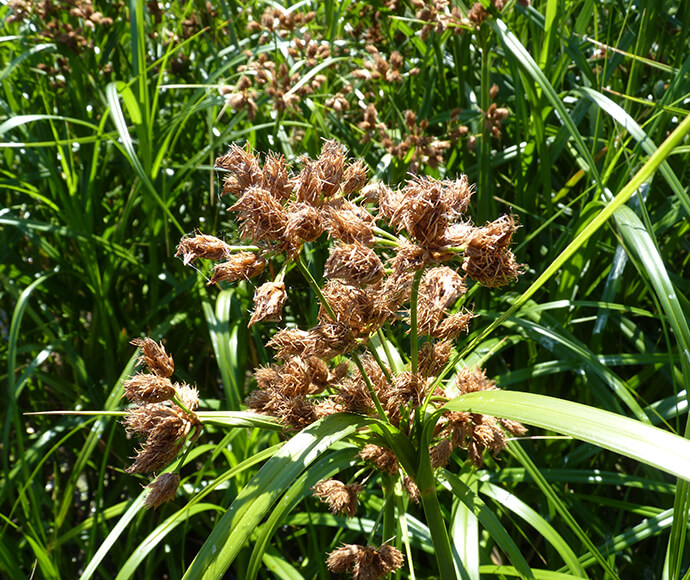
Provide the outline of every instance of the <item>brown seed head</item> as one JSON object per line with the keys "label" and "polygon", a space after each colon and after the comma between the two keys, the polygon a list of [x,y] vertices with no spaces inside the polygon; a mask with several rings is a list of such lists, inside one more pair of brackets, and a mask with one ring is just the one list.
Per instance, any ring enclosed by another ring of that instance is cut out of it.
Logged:
{"label": "brown seed head", "polygon": [[358,159],[346,168],[343,175],[343,184],[342,191],[343,195],[349,195],[364,188],[366,184],[366,179],[367,169],[364,163]]}
{"label": "brown seed head", "polygon": [[458,298],[464,294],[467,290],[462,277],[453,270],[445,266],[430,269],[424,275],[421,282],[418,295],[417,326],[419,335],[435,335],[438,328],[448,307],[455,303]]}
{"label": "brown seed head", "polygon": [[359,456],[364,460],[373,463],[376,468],[380,471],[391,474],[397,474],[399,468],[397,458],[392,450],[372,444],[368,444],[360,451]]}
{"label": "brown seed head", "polygon": [[423,344],[419,352],[419,374],[425,377],[431,377],[439,374],[449,360],[452,350],[452,342],[444,340],[440,342],[427,342]]}
{"label": "brown seed head", "polygon": [[340,573],[351,570],[353,580],[378,580],[403,566],[405,556],[396,548],[385,544],[377,550],[371,546],[362,546],[351,544],[346,544],[330,553],[326,563],[331,572]]}
{"label": "brown seed head", "polygon": [[369,415],[374,411],[375,407],[369,392],[364,382],[361,378],[344,378],[335,388],[337,394],[333,399],[343,410],[348,412]]}
{"label": "brown seed head", "polygon": [[448,462],[452,453],[453,449],[451,442],[447,439],[444,439],[430,449],[430,458],[432,467],[435,469],[439,467],[445,466]]}
{"label": "brown seed head", "polygon": [[288,209],[288,218],[285,230],[285,238],[289,240],[292,244],[296,246],[303,242],[308,242],[316,240],[324,231],[323,221],[320,212],[312,205],[302,202],[298,202],[290,205]]}
{"label": "brown seed head", "polygon": [[282,312],[287,296],[284,282],[266,282],[256,290],[253,301],[254,305],[254,312],[248,324],[249,327],[260,321],[280,321],[282,318]]}
{"label": "brown seed head", "polygon": [[335,140],[329,140],[324,143],[321,154],[317,160],[321,183],[321,193],[324,198],[328,198],[333,196],[340,192],[343,184],[343,177],[345,169],[346,152],[343,146]]}
{"label": "brown seed head", "polygon": [[162,473],[153,482],[146,486],[150,489],[144,501],[144,505],[146,509],[157,508],[164,503],[173,500],[179,486],[180,480],[179,474],[173,473]]}
{"label": "brown seed head", "polygon": [[307,331],[296,329],[282,329],[276,333],[265,346],[276,349],[276,356],[284,360],[293,356],[299,356],[304,354],[307,350],[311,349],[312,336]]}
{"label": "brown seed head", "polygon": [[398,424],[401,417],[401,408],[413,409],[418,407],[424,398],[426,390],[428,385],[428,381],[419,375],[407,371],[403,371],[396,376],[393,384],[388,390],[386,394],[383,398],[387,415],[394,424]]}
{"label": "brown seed head", "polygon": [[229,282],[233,282],[242,279],[248,279],[258,275],[262,272],[266,265],[266,260],[262,257],[252,252],[239,252],[230,256],[227,261],[216,265],[208,284],[214,284],[222,281]]}
{"label": "brown seed head", "polygon": [[172,399],[175,394],[175,390],[169,378],[153,374],[148,374],[138,373],[123,382],[124,390],[124,396],[132,402],[137,404],[156,403]]}
{"label": "brown seed head", "polygon": [[333,238],[349,244],[357,242],[367,246],[372,246],[375,242],[373,231],[374,219],[365,209],[339,197],[325,205],[322,212],[326,222],[329,235]]}
{"label": "brown seed head", "polygon": [[162,344],[158,344],[149,337],[133,339],[130,343],[141,349],[141,355],[138,362],[146,365],[151,372],[161,377],[170,377],[174,371],[174,363],[172,357],[166,353],[165,349]]}
{"label": "brown seed head", "polygon": [[473,190],[468,184],[466,176],[460,178],[454,181],[447,180],[441,181],[426,177],[417,177],[407,183],[399,193],[380,200],[380,211],[390,219],[390,223],[399,230],[405,229],[409,235],[427,247],[435,247],[443,245],[445,232],[450,220],[466,211]]}
{"label": "brown seed head", "polygon": [[278,200],[287,200],[290,196],[292,188],[289,175],[285,163],[284,157],[273,152],[269,152],[265,160],[262,175],[262,188],[270,192],[272,196]]}
{"label": "brown seed head", "polygon": [[415,482],[408,476],[404,474],[402,481],[403,487],[412,501],[417,504],[421,503],[420,502],[420,494],[419,489]]}
{"label": "brown seed head", "polygon": [[320,204],[322,179],[317,161],[307,160],[301,172],[294,178],[293,183],[294,190],[296,194],[297,201],[305,203],[310,205],[316,207]]}
{"label": "brown seed head", "polygon": [[288,217],[284,207],[268,190],[258,186],[248,188],[244,194],[229,210],[238,212],[238,218],[241,223],[241,235],[243,240],[252,240],[256,242],[264,241],[269,243],[282,241],[288,221]]}
{"label": "brown seed head", "polygon": [[489,287],[500,287],[515,281],[524,270],[524,266],[516,262],[513,254],[508,248],[512,240],[512,236],[519,226],[512,216],[503,216],[481,228],[475,228],[467,243],[462,268],[470,277]]}
{"label": "brown seed head", "polygon": [[358,335],[366,335],[374,321],[371,316],[375,313],[374,304],[375,293],[342,282],[338,280],[329,280],[322,290],[324,296],[327,302],[331,307],[335,315],[335,321],[331,318],[322,305],[319,314],[319,319],[325,322],[332,321],[346,326]]}
{"label": "brown seed head", "polygon": [[358,243],[352,244],[339,244],[332,252],[325,266],[325,276],[329,278],[338,278],[350,284],[361,285],[375,283],[382,279],[384,275],[384,268],[380,259],[374,250]]}
{"label": "brown seed head", "polygon": [[431,334],[433,337],[445,341],[455,339],[461,332],[467,332],[472,320],[475,316],[472,311],[465,309],[464,310],[450,315],[445,318],[436,326]]}
{"label": "brown seed head", "polygon": [[308,332],[311,340],[310,347],[305,353],[306,356],[314,356],[326,360],[328,360],[336,356],[344,354],[354,349],[356,345],[355,338],[351,329],[346,325],[339,323],[324,322],[313,328]]}
{"label": "brown seed head", "polygon": [[184,412],[178,405],[169,406],[161,403],[152,403],[130,409],[125,416],[124,423],[127,431],[137,433],[146,436],[146,441],[137,453],[134,463],[125,470],[129,473],[148,473],[162,469],[174,459],[182,448],[186,437],[194,429],[193,439],[197,438],[200,431],[201,424],[196,415]]}
{"label": "brown seed head", "polygon": [[357,494],[362,491],[363,486],[359,484],[351,484],[347,485],[335,479],[321,480],[312,488],[315,494],[322,502],[327,503],[331,512],[335,514],[340,514],[352,517],[356,516],[357,502]]}
{"label": "brown seed head", "polygon": [[243,149],[234,143],[227,154],[216,159],[215,166],[228,172],[224,180],[222,195],[230,194],[239,197],[250,187],[255,186],[260,186],[262,182],[262,174],[260,166],[257,160],[249,148]]}
{"label": "brown seed head", "polygon": [[213,236],[200,234],[182,238],[177,247],[176,256],[182,256],[184,266],[188,265],[198,258],[202,258],[212,260],[221,260],[226,258],[231,254],[231,250],[228,244],[221,240]]}

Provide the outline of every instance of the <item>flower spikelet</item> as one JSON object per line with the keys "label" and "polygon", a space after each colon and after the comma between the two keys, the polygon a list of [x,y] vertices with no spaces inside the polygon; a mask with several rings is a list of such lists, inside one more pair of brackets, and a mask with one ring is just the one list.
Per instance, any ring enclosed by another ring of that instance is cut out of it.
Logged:
{"label": "flower spikelet", "polygon": [[257,242],[264,242],[268,244],[283,241],[285,231],[288,221],[288,216],[282,204],[267,190],[258,186],[254,186],[247,189],[245,192],[229,210],[238,212],[238,217],[241,222],[240,230],[242,239]]}
{"label": "flower spikelet", "polygon": [[180,476],[175,473],[162,473],[153,482],[146,486],[150,490],[147,495],[144,501],[144,506],[148,509],[153,508],[155,509],[164,503],[173,500],[179,486],[180,480]]}
{"label": "flower spikelet", "polygon": [[302,242],[308,242],[316,240],[324,231],[324,224],[320,212],[310,204],[303,202],[297,202],[289,206],[288,211],[288,217],[284,234],[286,239],[295,245],[297,245]]}
{"label": "flower spikelet", "polygon": [[222,195],[230,194],[236,196],[242,195],[247,188],[261,185],[262,181],[262,172],[259,164],[252,152],[248,149],[243,149],[234,143],[227,154],[221,157],[216,160],[215,166],[228,172],[224,180]]}
{"label": "flower spikelet", "polygon": [[160,470],[171,462],[177,455],[183,446],[186,438],[194,428],[193,439],[198,436],[201,424],[195,414],[185,413],[179,406],[171,406],[161,403],[154,403],[136,407],[129,410],[125,417],[124,422],[127,430],[146,436],[146,441],[138,452],[133,464],[125,470],[129,473],[148,473]]}
{"label": "flower spikelet", "polygon": [[438,328],[448,307],[467,291],[462,277],[453,270],[445,266],[430,269],[425,273],[420,285],[418,297],[418,314],[417,327],[420,335],[435,335]]}
{"label": "flower spikelet", "polygon": [[419,354],[419,374],[425,377],[437,376],[449,360],[452,350],[452,343],[448,341],[435,342],[437,343],[427,342],[421,347]]}
{"label": "flower spikelet", "polygon": [[336,573],[341,573],[351,570],[353,580],[377,580],[384,577],[402,567],[404,560],[402,552],[395,547],[384,544],[378,550],[371,546],[363,546],[352,544],[346,544],[330,553],[327,561],[327,565],[330,571]]}
{"label": "flower spikelet", "polygon": [[173,358],[167,354],[162,344],[159,344],[147,337],[132,340],[131,343],[141,349],[141,354],[139,358],[139,363],[146,365],[151,372],[161,377],[170,377],[174,371],[174,365]]}
{"label": "flower spikelet", "polygon": [[259,275],[264,269],[266,265],[266,260],[262,257],[252,252],[239,252],[234,254],[226,261],[216,265],[213,270],[211,278],[207,284],[215,284],[222,281],[229,282],[233,282],[242,279],[247,279]]}
{"label": "flower spikelet", "polygon": [[323,145],[321,154],[317,160],[319,176],[321,183],[321,193],[324,198],[328,198],[337,194],[341,190],[345,167],[346,153],[344,147],[336,141],[332,140],[328,140]]}
{"label": "flower spikelet", "polygon": [[517,263],[513,254],[508,248],[511,242],[512,236],[517,229],[517,224],[513,217],[505,215],[483,227],[475,229],[467,244],[462,268],[471,278],[488,287],[498,287],[506,285],[516,280],[525,267]]}
{"label": "flower spikelet", "polygon": [[278,200],[287,200],[290,196],[292,190],[292,186],[283,156],[273,152],[269,152],[264,162],[261,184],[262,188],[270,192],[272,196]]}
{"label": "flower spikelet", "polygon": [[397,459],[393,451],[389,449],[373,444],[368,444],[360,451],[359,455],[363,460],[371,462],[380,471],[390,474],[397,474],[399,469]]}
{"label": "flower spikelet", "polygon": [[[374,312],[374,294],[352,285],[346,284],[338,280],[329,280],[323,289],[323,294],[327,302],[334,311],[336,321],[348,327],[356,333],[366,334],[367,329],[373,321],[371,317]],[[322,306],[319,315],[320,319],[326,322],[331,319]]]}
{"label": "flower spikelet", "polygon": [[351,484],[345,484],[335,479],[321,480],[312,488],[316,496],[322,501],[328,504],[330,511],[335,514],[341,514],[350,517],[355,517],[357,506],[357,494],[362,491],[363,486],[357,483]]}
{"label": "flower spikelet", "polygon": [[367,171],[366,167],[362,161],[357,160],[347,167],[343,175],[343,194],[346,195],[362,190],[366,184],[366,175]]}
{"label": "flower spikelet", "polygon": [[338,278],[349,284],[361,285],[375,283],[382,279],[385,273],[383,265],[377,254],[371,249],[359,243],[352,244],[340,244],[334,249],[325,265],[325,276],[329,278]]}
{"label": "flower spikelet", "polygon": [[310,160],[306,160],[305,164],[300,173],[293,179],[293,188],[295,192],[297,201],[309,204],[315,208],[320,204],[322,180],[317,162]]}
{"label": "flower spikelet", "polygon": [[287,298],[284,282],[266,282],[257,289],[253,298],[254,308],[254,312],[248,324],[249,327],[260,321],[278,321],[282,319],[282,310]]}
{"label": "flower spikelet", "polygon": [[231,253],[230,246],[223,241],[213,236],[200,234],[195,235],[182,238],[177,247],[176,256],[182,256],[183,262],[186,267],[198,258],[213,260],[221,260],[227,258]]}
{"label": "flower spikelet", "polygon": [[307,350],[311,349],[312,337],[308,331],[297,329],[289,329],[285,328],[277,332],[265,346],[276,349],[276,356],[284,360],[292,356],[298,356],[304,354]]}
{"label": "flower spikelet", "polygon": [[338,198],[331,201],[323,207],[323,215],[326,220],[326,225],[329,235],[333,238],[348,244],[358,242],[367,246],[372,246],[375,241],[373,233],[374,218],[363,208],[354,204],[348,200]]}
{"label": "flower spikelet", "polygon": [[156,403],[172,399],[175,394],[175,390],[169,378],[152,374],[138,373],[123,382],[124,392],[124,396],[132,402],[137,404]]}
{"label": "flower spikelet", "polygon": [[198,389],[185,383],[176,383],[175,386],[176,395],[185,406],[189,410],[193,411],[197,409],[199,405],[199,400]]}

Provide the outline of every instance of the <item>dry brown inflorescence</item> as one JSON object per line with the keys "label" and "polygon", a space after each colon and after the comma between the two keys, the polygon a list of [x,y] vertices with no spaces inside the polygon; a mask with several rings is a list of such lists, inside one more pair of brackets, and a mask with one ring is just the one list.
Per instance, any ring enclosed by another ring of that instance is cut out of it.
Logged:
{"label": "dry brown inflorescence", "polygon": [[[277,277],[257,285],[251,325],[263,321],[280,321],[287,296],[283,278],[286,270],[301,263],[302,245],[322,238],[331,240],[331,251],[325,265],[325,280],[317,289],[321,301],[317,324],[310,329],[284,328],[275,332],[268,343],[280,362],[256,371],[257,390],[246,401],[251,409],[280,418],[289,429],[300,429],[325,415],[343,411],[376,415],[378,401],[388,420],[398,426],[431,396],[444,397],[443,387],[432,386],[451,356],[454,340],[467,331],[475,314],[464,303],[468,278],[488,287],[501,287],[517,279],[523,269],[509,249],[518,224],[510,214],[479,227],[472,224],[467,214],[473,188],[464,175],[452,181],[415,177],[396,190],[382,183],[368,183],[363,163],[349,161],[345,150],[338,142],[326,141],[318,159],[301,159],[301,169],[295,174],[281,156],[271,153],[262,162],[251,149],[234,146],[215,163],[224,173],[222,195],[231,197],[241,238],[254,249],[247,249],[198,232],[181,240],[177,253],[188,264],[200,259],[215,261],[209,283],[230,282],[261,277],[272,263],[281,266]],[[416,369],[394,370],[367,350],[369,338],[387,325],[414,321],[410,305],[416,272],[416,333],[422,340]],[[497,450],[497,445],[476,425],[463,431],[476,444],[462,443],[454,436],[452,448],[467,447],[474,462],[481,461],[477,449]],[[364,372],[346,361],[352,352]],[[442,460],[441,447],[436,454]]]}
{"label": "dry brown inflorescence", "polygon": [[[137,373],[124,381],[124,397],[134,404],[126,412],[123,422],[128,433],[135,434],[145,440],[138,451],[133,464],[125,470],[129,473],[146,473],[159,472],[174,461],[183,449],[186,442],[196,440],[201,432],[202,424],[194,411],[199,405],[198,390],[184,383],[173,383],[170,378],[175,370],[172,357],[167,354],[163,346],[149,338],[133,339],[132,344],[140,348],[139,362],[149,371]],[[178,473],[162,473],[148,486],[150,490],[145,500],[146,507],[156,507],[174,498],[180,479]]]}
{"label": "dry brown inflorescence", "polygon": [[[271,278],[257,284],[250,325],[265,321],[280,321],[286,300],[285,273],[293,267],[301,270],[320,301],[316,324],[310,328],[285,327],[274,332],[266,346],[275,350],[276,363],[255,370],[256,388],[245,401],[251,410],[278,418],[288,431],[298,430],[327,415],[345,412],[367,415],[388,421],[407,434],[421,408],[447,400],[444,382],[438,379],[453,355],[454,341],[468,330],[475,313],[465,300],[470,281],[489,287],[499,287],[515,281],[524,269],[509,249],[518,224],[512,214],[476,227],[467,214],[474,188],[464,175],[450,181],[415,176],[396,190],[382,183],[368,183],[363,163],[349,160],[342,145],[327,140],[318,159],[301,158],[299,171],[294,172],[280,155],[270,154],[263,161],[250,149],[235,145],[215,163],[224,173],[222,196],[229,196],[245,246],[231,246],[219,239],[198,232],[182,240],[177,252],[187,264],[200,259],[214,261],[208,284],[258,279],[271,271]],[[524,434],[522,425],[481,414],[445,412],[429,449],[433,467],[445,466],[456,449],[463,449],[474,464],[481,465],[485,449],[495,455],[505,446],[506,434]],[[378,578],[400,566],[403,561],[385,545],[378,549],[349,545],[332,552],[328,564],[332,571],[352,570],[355,577]],[[370,338],[395,324],[402,324],[419,339],[419,348],[405,368],[369,346]],[[400,478],[403,487],[415,502],[420,492],[391,449],[368,443],[360,450],[360,459],[375,470]],[[336,513],[353,516],[361,485],[328,480],[314,486],[314,493]],[[302,259],[303,245],[320,240],[330,244],[322,282],[313,279]],[[454,388],[461,393],[497,389],[480,369],[467,368],[456,374]]]}

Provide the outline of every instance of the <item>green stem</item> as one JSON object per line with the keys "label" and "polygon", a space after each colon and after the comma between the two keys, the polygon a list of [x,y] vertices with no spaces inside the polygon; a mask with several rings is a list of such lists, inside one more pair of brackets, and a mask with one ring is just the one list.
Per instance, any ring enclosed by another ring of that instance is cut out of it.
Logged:
{"label": "green stem", "polygon": [[417,482],[420,492],[420,497],[432,541],[439,570],[439,576],[440,580],[457,580],[450,539],[447,530],[436,491],[436,484],[433,469],[431,465],[428,450],[422,449],[420,455],[420,463],[417,478]]}
{"label": "green stem", "polygon": [[397,237],[383,229],[375,225],[372,229],[373,229],[374,233],[378,234],[382,238],[384,238],[390,241],[395,243],[396,247],[400,245],[400,241]]}
{"label": "green stem", "polygon": [[186,407],[179,397],[178,397],[176,393],[173,397],[172,402],[174,403],[184,410],[185,412],[186,413],[190,415],[194,415],[193,411],[192,411]]}
{"label": "green stem", "polygon": [[394,480],[391,476],[384,476],[383,479],[384,504],[383,509],[383,517],[382,542],[387,542],[396,535],[395,501]]}
{"label": "green stem", "polygon": [[385,353],[388,364],[391,369],[395,369],[395,363],[388,342],[385,337],[380,327],[377,331],[377,334]]}
{"label": "green stem", "polygon": [[411,290],[410,307],[411,311],[410,316],[410,330],[411,352],[411,373],[416,374],[418,370],[418,340],[417,317],[418,292],[423,272],[423,270],[419,270],[415,274]]}
{"label": "green stem", "polygon": [[381,370],[384,374],[388,382],[392,385],[392,378],[390,373],[388,369],[385,365],[383,361],[375,348],[370,348],[369,350],[379,366]]}
{"label": "green stem", "polygon": [[298,255],[293,259],[302,273],[321,304],[324,308],[329,316],[333,321],[337,321],[335,313],[330,305],[327,301],[316,281],[308,269],[303,262],[300,255]]}
{"label": "green stem", "polygon": [[385,413],[376,393],[359,357],[356,353],[352,352],[351,355],[364,381],[370,395],[373,401],[378,414],[383,421],[388,422],[388,418]]}

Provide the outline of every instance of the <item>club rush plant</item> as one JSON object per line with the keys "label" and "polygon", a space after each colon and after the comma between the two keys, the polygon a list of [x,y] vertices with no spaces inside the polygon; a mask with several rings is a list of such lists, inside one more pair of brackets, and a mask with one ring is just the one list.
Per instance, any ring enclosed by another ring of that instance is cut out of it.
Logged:
{"label": "club rush plant", "polygon": [[[317,321],[311,328],[286,327],[275,332],[265,346],[275,350],[275,363],[254,370],[255,387],[245,400],[250,410],[277,419],[288,437],[318,423],[322,432],[343,430],[333,417],[346,417],[352,429],[341,437],[350,443],[348,464],[361,464],[364,470],[350,483],[326,476],[313,485],[313,493],[336,514],[355,516],[363,480],[381,476],[389,507],[380,525],[381,546],[346,544],[329,553],[326,566],[333,572],[351,571],[354,578],[381,578],[404,565],[398,510],[405,505],[391,500],[404,489],[410,502],[421,503],[429,525],[442,575],[454,573],[449,541],[437,497],[435,470],[447,464],[454,451],[481,467],[485,451],[496,455],[506,446],[506,434],[521,435],[527,430],[518,422],[466,411],[437,411],[446,402],[457,395],[498,389],[479,367],[458,368],[450,381],[444,378],[457,362],[456,342],[465,335],[475,314],[466,303],[468,279],[492,289],[513,282],[523,271],[509,248],[518,223],[509,214],[481,227],[472,224],[467,213],[473,189],[464,175],[452,181],[413,176],[397,190],[382,183],[367,183],[366,170],[360,161],[349,162],[344,148],[336,141],[326,141],[318,160],[302,159],[302,169],[294,175],[281,156],[270,153],[262,161],[250,150],[235,145],[215,163],[225,174],[222,195],[231,199],[242,240],[250,245],[232,245],[201,232],[182,239],[176,252],[188,265],[202,259],[215,261],[208,284],[230,283],[246,279],[258,280],[250,324],[281,320],[287,299],[285,276],[294,267],[302,273],[318,303]],[[134,403],[124,420],[128,430],[147,438],[128,472],[159,471],[177,456],[186,441],[198,437],[202,422],[194,411],[199,401],[192,387],[172,383],[173,361],[155,341],[144,339],[135,341],[150,372],[136,374],[125,383],[125,395]],[[174,497],[180,475],[165,472],[153,482],[145,504],[154,507]],[[321,280],[305,257],[305,245],[327,244],[329,253]],[[392,337],[400,326],[410,340]]]}

